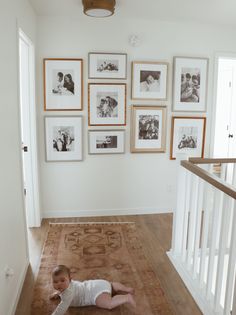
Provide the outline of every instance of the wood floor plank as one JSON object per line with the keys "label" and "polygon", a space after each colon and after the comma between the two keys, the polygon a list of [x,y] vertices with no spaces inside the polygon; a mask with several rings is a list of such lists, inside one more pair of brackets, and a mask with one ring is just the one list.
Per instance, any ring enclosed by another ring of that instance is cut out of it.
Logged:
{"label": "wood floor plank", "polygon": [[117,216],[72,218],[48,219],[43,219],[41,228],[34,228],[29,230],[29,244],[31,265],[29,267],[15,315],[35,315],[30,313],[30,306],[32,298],[34,284],[38,269],[42,250],[49,226],[49,222],[131,222],[135,222],[136,224],[140,239],[143,245],[145,253],[154,271],[159,279],[168,300],[175,315],[200,315],[202,314],[195,302],[189,293],[185,286],[169,259],[166,253],[170,248],[171,244],[172,222],[172,214],[151,214],[149,215]]}

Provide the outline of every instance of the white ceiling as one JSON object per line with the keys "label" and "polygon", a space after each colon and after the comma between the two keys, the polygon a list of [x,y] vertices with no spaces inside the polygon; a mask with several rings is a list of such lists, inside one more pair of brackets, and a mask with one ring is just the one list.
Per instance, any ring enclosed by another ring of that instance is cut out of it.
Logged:
{"label": "white ceiling", "polygon": [[[223,25],[221,24],[236,26],[236,0],[155,0],[116,0],[116,8],[115,13],[116,17],[133,18],[153,19],[170,20],[174,21],[179,20],[193,22],[198,22]],[[82,14],[82,0],[29,0],[35,9],[37,15],[50,16],[70,16],[79,18]],[[113,17],[108,18],[112,19]]]}

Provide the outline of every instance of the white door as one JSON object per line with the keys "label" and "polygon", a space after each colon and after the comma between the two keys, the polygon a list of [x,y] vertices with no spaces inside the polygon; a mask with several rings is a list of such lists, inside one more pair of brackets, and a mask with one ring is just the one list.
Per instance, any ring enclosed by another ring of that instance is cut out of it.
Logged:
{"label": "white door", "polygon": [[227,158],[231,158],[236,157],[236,55],[235,58],[223,57],[218,58],[217,90],[216,107],[215,127],[214,142],[214,149],[213,153],[214,157]]}
{"label": "white door", "polygon": [[27,226],[30,227],[40,226],[40,217],[39,198],[38,179],[37,150],[36,141],[36,125],[35,102],[35,90],[34,85],[35,81],[34,62],[34,46],[24,33],[19,29],[19,79],[20,101],[21,125],[22,153],[22,162],[24,183],[25,206]]}

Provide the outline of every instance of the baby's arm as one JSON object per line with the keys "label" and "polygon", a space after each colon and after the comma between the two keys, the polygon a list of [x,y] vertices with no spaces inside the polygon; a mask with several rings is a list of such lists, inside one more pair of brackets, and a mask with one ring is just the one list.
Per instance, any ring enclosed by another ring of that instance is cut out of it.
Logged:
{"label": "baby's arm", "polygon": [[60,303],[52,314],[53,315],[64,315],[65,313],[69,307],[71,303],[73,297],[73,293],[71,289],[66,289],[61,295],[61,301]]}

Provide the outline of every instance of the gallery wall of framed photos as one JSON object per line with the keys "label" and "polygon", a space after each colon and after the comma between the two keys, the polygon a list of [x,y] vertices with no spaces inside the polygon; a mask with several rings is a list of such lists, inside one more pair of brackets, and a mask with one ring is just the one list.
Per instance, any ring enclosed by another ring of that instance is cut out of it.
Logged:
{"label": "gallery wall of framed photos", "polygon": [[[214,109],[212,92],[214,77],[214,45],[207,34],[190,25],[186,30],[186,25],[177,25],[148,21],[142,25],[138,24],[136,32],[140,34],[139,46],[132,47],[129,42],[129,36],[132,31],[132,22],[126,21],[129,27],[119,32],[120,22],[111,20],[111,25],[115,25],[117,31],[115,35],[112,28],[108,29],[108,20],[93,24],[91,20],[83,22],[84,30],[80,30],[80,23],[72,22],[70,31],[74,36],[67,36],[68,29],[64,29],[59,22],[55,29],[50,30],[50,24],[45,22],[48,30],[40,29],[41,38],[39,43],[38,64],[39,80],[38,89],[39,158],[41,163],[42,173],[44,212],[54,213],[52,209],[65,211],[74,210],[121,209],[121,213],[127,213],[125,209],[146,209],[173,209],[175,204],[177,161],[171,152],[172,130],[172,117],[206,117],[205,128],[204,157],[210,156],[211,146],[211,129]],[[83,59],[83,95],[82,110],[44,110],[43,99],[43,58]],[[46,162],[46,152],[44,116],[82,116],[82,160],[73,161],[69,159],[55,162]],[[176,135],[172,142],[182,141],[179,151],[202,155],[199,149],[201,137],[201,124],[188,127],[186,123],[179,129],[175,119]],[[111,117],[105,116],[117,115],[117,110],[108,105],[108,100],[115,99],[109,103],[116,104],[118,95],[122,96],[123,92],[103,90],[110,85],[126,85],[126,111],[125,125],[119,117],[118,122],[110,123]],[[89,123],[89,89],[92,85],[98,96],[93,96],[94,102],[90,109],[96,120]],[[148,107],[165,107],[164,132],[160,127],[162,123],[161,111],[153,111],[149,116]],[[145,107],[145,112],[135,110],[137,117],[134,125],[132,110],[133,106]],[[55,192],[52,202],[48,193],[50,189],[48,181]],[[182,32],[189,33],[188,41],[179,39]],[[181,83],[190,89],[181,97]],[[136,129],[136,143],[134,148],[134,138],[132,132]],[[139,66],[132,74],[133,63]],[[132,88],[136,85],[136,94],[132,96]],[[158,143],[163,134],[166,142]],[[203,87],[203,83],[206,87],[204,93],[198,93]],[[57,197],[62,195],[65,188],[67,193],[66,197]],[[117,70],[118,59],[120,63],[122,71]],[[187,140],[183,146],[183,141],[185,131]],[[160,26],[157,32],[149,31],[156,29],[156,25]],[[92,192],[93,198],[88,197],[88,191]],[[143,93],[137,96],[138,88]],[[93,55],[93,62],[89,58],[89,54]],[[220,46],[220,40],[214,39]],[[124,135],[116,132],[122,130]],[[90,69],[95,64],[95,70]],[[57,40],[52,42],[55,35]],[[174,41],[167,41],[171,37]],[[95,90],[101,86],[102,90]],[[199,94],[199,101],[195,96]],[[201,101],[204,98],[204,107]],[[160,91],[166,90],[166,94]],[[158,182],[158,178],[164,179]]]}
{"label": "gallery wall of framed photos", "polygon": [[[125,153],[125,138],[126,129],[114,129],[118,127],[126,128],[129,123],[130,135],[130,153],[166,153],[168,119],[171,115],[170,150],[170,159],[174,161],[177,153],[185,153],[189,156],[203,157],[205,140],[206,120],[204,116],[195,114],[206,112],[208,69],[208,58],[174,56],[172,74],[172,116],[165,103],[168,99],[168,90],[170,63],[166,61],[133,60],[127,65],[127,53],[112,53],[88,52],[88,76],[87,92],[88,106],[88,123],[82,123],[83,115],[77,117],[76,112],[83,112],[83,61],[80,57],[76,59],[64,58],[47,58],[43,59],[44,81],[44,112],[74,111],[75,115],[55,117],[45,117],[45,141],[46,161],[81,161],[86,154],[83,150],[83,135],[87,130],[88,154],[102,154]],[[127,66],[131,66],[131,84],[127,86]],[[130,104],[127,103],[127,89],[131,90],[131,97]],[[181,113],[191,113],[191,115],[180,116]],[[130,121],[127,121],[127,111],[129,111]],[[99,130],[91,129],[98,126]],[[133,102],[139,101],[138,105]]]}

